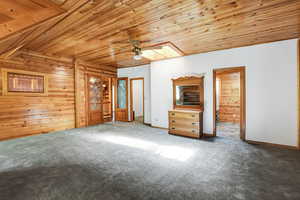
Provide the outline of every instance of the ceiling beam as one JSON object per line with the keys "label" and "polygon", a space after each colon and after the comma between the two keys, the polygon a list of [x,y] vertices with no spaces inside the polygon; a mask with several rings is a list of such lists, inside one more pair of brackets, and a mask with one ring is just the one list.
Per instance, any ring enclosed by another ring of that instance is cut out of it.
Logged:
{"label": "ceiling beam", "polygon": [[19,49],[21,49],[24,45],[25,44],[21,45],[6,52],[0,55],[0,58],[5,59],[9,59],[13,57]]}

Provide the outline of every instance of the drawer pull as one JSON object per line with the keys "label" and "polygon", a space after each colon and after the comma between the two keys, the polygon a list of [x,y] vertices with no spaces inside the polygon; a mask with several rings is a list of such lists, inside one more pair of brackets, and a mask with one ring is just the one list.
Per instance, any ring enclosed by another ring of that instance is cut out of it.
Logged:
{"label": "drawer pull", "polygon": [[172,130],[175,130],[174,126],[173,128],[172,126]]}
{"label": "drawer pull", "polygon": [[193,121],[192,125],[196,125],[195,121],[194,123]]}
{"label": "drawer pull", "polygon": [[175,122],[175,120],[172,120],[172,122]]}
{"label": "drawer pull", "polygon": [[171,113],[172,116],[176,115],[174,114],[176,113]]}
{"label": "drawer pull", "polygon": [[192,115],[192,117],[195,117],[195,115]]}
{"label": "drawer pull", "polygon": [[195,133],[195,130],[192,130],[193,133]]}

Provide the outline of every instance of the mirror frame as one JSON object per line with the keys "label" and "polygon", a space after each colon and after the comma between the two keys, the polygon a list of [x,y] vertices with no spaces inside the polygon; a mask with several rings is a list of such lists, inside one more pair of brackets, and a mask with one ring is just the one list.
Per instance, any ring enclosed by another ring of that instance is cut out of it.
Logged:
{"label": "mirror frame", "polygon": [[[185,77],[181,77],[176,79],[172,79],[173,83],[173,108],[176,109],[187,110],[191,110],[204,111],[204,77],[187,76]],[[176,86],[187,86],[190,85],[199,85],[200,87],[200,105],[176,105]]]}

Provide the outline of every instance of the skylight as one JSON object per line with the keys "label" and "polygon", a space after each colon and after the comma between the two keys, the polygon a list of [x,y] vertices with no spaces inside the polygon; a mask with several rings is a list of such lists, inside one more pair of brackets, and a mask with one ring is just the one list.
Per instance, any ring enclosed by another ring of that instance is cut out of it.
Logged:
{"label": "skylight", "polygon": [[142,53],[142,57],[143,57],[152,61],[165,59],[177,57],[182,56],[184,55],[182,51],[178,49],[175,45],[169,42],[165,43],[164,43],[157,45],[154,46],[157,47],[162,47],[159,49],[160,48],[156,49],[143,50]]}

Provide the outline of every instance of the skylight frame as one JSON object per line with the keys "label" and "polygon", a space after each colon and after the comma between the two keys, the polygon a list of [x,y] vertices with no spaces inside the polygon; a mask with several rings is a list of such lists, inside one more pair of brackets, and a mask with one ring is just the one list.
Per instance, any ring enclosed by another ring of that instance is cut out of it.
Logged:
{"label": "skylight frame", "polygon": [[[151,49],[147,50],[142,50],[142,57],[148,60],[152,61],[156,61],[168,59],[184,56],[185,55],[183,51],[181,50],[175,45],[171,42],[163,42],[165,43],[161,43],[151,46],[152,47],[159,47],[159,46],[171,48],[174,51],[171,53],[175,53],[178,54],[174,56],[170,56],[164,55],[159,52],[160,50]],[[146,56],[145,53],[146,52],[152,52],[157,55],[152,55],[155,56],[159,56],[158,58],[154,58],[150,56]]]}

